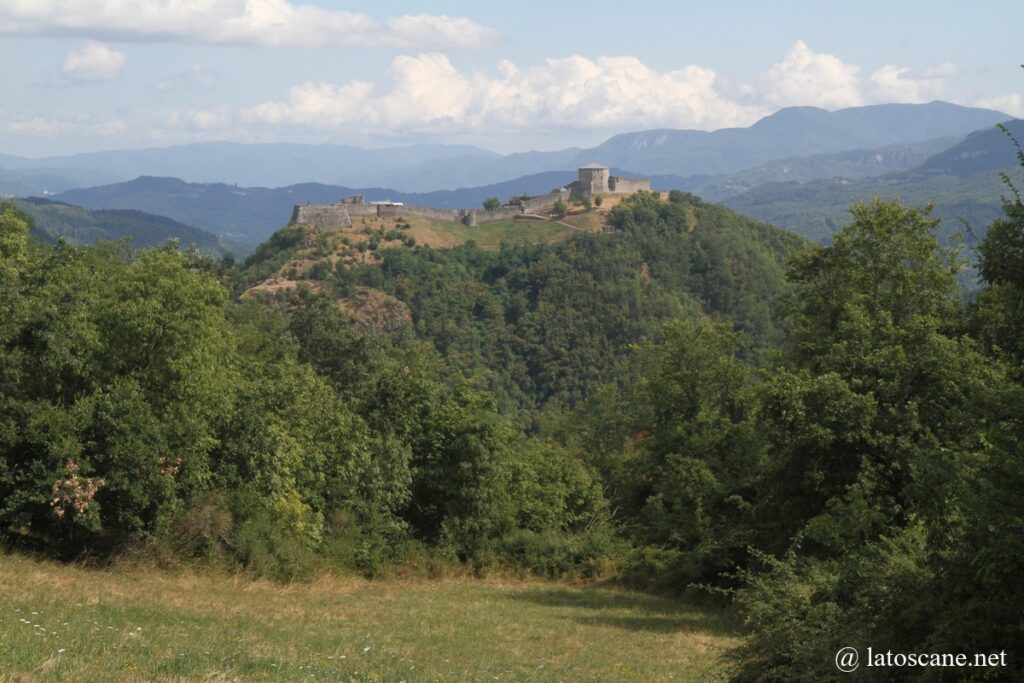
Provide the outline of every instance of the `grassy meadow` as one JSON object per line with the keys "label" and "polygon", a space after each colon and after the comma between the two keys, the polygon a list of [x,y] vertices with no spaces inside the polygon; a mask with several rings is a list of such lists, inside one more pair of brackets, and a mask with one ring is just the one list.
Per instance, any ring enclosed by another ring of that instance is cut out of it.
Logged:
{"label": "grassy meadow", "polygon": [[145,568],[89,569],[0,554],[0,681],[247,681],[256,680],[395,681],[710,681],[726,679],[725,651],[739,643],[737,624],[730,614],[620,589],[507,579],[370,580],[327,576],[311,582],[285,585],[214,573],[168,572]]}

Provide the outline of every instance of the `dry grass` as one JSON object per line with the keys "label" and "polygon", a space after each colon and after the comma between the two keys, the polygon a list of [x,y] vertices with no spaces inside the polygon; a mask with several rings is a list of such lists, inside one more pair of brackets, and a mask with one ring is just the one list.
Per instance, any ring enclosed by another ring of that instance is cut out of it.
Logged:
{"label": "dry grass", "polygon": [[727,614],[622,590],[527,581],[453,579],[370,582],[354,578],[328,576],[309,583],[282,585],[239,577],[183,571],[170,573],[150,569],[88,570],[10,555],[0,556],[0,681],[240,681],[265,680],[392,681],[714,681],[727,676],[721,654],[738,643],[734,622]]}

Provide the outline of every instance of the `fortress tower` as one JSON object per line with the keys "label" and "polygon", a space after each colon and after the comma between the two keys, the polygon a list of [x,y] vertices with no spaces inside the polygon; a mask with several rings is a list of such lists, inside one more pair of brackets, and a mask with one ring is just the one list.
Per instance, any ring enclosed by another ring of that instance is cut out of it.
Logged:
{"label": "fortress tower", "polygon": [[623,194],[631,194],[639,190],[650,190],[650,180],[646,178],[627,178],[610,175],[609,168],[600,164],[592,163],[578,168],[578,178],[571,186],[573,196],[577,198],[587,196],[610,193]]}
{"label": "fortress tower", "polygon": [[609,168],[600,164],[592,163],[578,169],[578,185],[580,193],[584,195],[591,195],[609,192]]}

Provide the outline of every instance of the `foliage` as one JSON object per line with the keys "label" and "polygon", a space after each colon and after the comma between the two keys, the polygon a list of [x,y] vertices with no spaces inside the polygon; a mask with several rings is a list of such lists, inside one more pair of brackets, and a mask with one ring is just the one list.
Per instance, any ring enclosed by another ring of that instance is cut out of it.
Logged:
{"label": "foliage", "polygon": [[782,302],[785,260],[803,244],[797,239],[686,195],[680,202],[667,204],[648,192],[627,199],[610,214],[616,233],[582,235],[558,244],[510,246],[493,253],[468,245],[448,250],[384,250],[381,265],[368,265],[343,275],[348,283],[381,289],[408,304],[417,336],[428,342],[462,375],[477,378],[503,409],[531,409],[552,400],[572,407],[604,383],[630,381],[631,345],[660,338],[665,320],[706,314],[731,324],[743,335],[743,356],[759,360],[779,332],[774,323]]}
{"label": "foliage", "polygon": [[[495,408],[492,399],[467,384],[445,382],[434,350],[410,340],[393,343],[361,333],[329,300],[303,289],[285,309],[230,301],[212,263],[172,248],[131,252],[119,246],[45,248],[28,242],[28,221],[10,205],[0,211],[0,283],[4,316],[0,332],[0,524],[7,538],[67,557],[83,552],[103,555],[141,542],[166,546],[183,555],[239,563],[260,574],[286,579],[306,575],[336,560],[369,573],[400,560],[404,548],[421,541],[453,558],[468,560],[497,549],[500,538],[519,529],[569,534],[605,524],[600,491],[586,468],[566,452],[548,448],[543,459]],[[287,250],[303,233],[286,230],[277,237]],[[274,257],[265,250],[254,255],[247,268]]]}

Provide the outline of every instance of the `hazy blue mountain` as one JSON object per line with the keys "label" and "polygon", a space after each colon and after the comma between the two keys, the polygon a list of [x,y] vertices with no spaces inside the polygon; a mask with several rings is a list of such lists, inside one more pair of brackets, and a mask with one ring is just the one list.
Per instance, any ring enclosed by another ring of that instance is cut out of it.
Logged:
{"label": "hazy blue mountain", "polygon": [[[596,147],[552,152],[531,152],[491,158],[434,160],[409,169],[372,175],[370,184],[384,185],[405,191],[429,192],[434,190],[498,183],[545,171],[569,171],[593,161],[632,171],[632,175],[693,177],[731,174],[773,161],[856,150],[860,152],[899,145],[912,145],[941,138],[957,138],[1008,119],[1007,115],[991,110],[965,107],[943,102],[923,104],[889,104],[844,109],[832,112],[812,107],[787,107],[748,127],[710,131],[664,129],[618,134]],[[831,167],[812,177],[831,177],[835,169]]]}
{"label": "hazy blue mountain", "polygon": [[[742,214],[789,229],[813,240],[827,239],[834,231],[849,221],[848,209],[851,204],[876,198],[898,198],[909,205],[922,206],[934,202],[934,216],[943,218],[942,233],[964,232],[969,241],[982,238],[990,221],[1002,215],[1000,198],[1008,193],[1000,174],[1005,172],[1023,188],[1024,183],[1014,147],[1008,137],[1000,130],[993,128],[969,136],[959,144],[930,158],[914,169],[874,178],[818,180],[803,184],[795,182],[770,183],[727,199],[722,203]],[[1024,120],[1006,122],[1006,126],[1017,139],[1024,139]]]}
{"label": "hazy blue mountain", "polygon": [[55,194],[70,189],[90,186],[118,181],[120,178],[114,175],[96,171],[77,169],[55,169],[45,168],[18,170],[3,167],[3,160],[0,158],[0,197],[31,196],[45,196]]}
{"label": "hazy blue mountain", "polygon": [[420,145],[383,149],[366,149],[345,145],[201,143],[162,148],[110,151],[40,159],[29,159],[0,155],[0,167],[20,171],[35,169],[97,169],[109,177],[93,185],[143,176],[176,177],[192,182],[220,182],[250,186],[275,187],[310,182],[365,187],[390,187],[403,192],[425,192],[496,184],[547,171],[573,171],[580,165],[594,161],[645,176],[713,176],[734,173],[777,160],[855,150],[872,150],[891,145],[906,145],[944,137],[960,136],[1010,118],[995,111],[935,102],[927,104],[896,104],[851,108],[832,112],[811,107],[785,108],[749,127],[706,131],[664,129],[620,134],[593,148],[518,153],[501,156],[476,147],[464,145]]}
{"label": "hazy blue mountain", "polygon": [[[351,187],[307,182],[274,189],[218,184],[194,184],[174,178],[142,177],[129,182],[63,192],[58,199],[90,208],[136,209],[169,217],[227,238],[252,244],[261,241],[286,222],[295,203],[332,203],[349,194],[363,194],[368,201],[388,200],[444,208],[480,206],[488,196],[503,199],[519,194],[539,194],[572,181],[575,170],[536,173],[503,182],[454,190],[414,193],[379,187]],[[950,186],[951,181],[934,178],[955,176],[957,167],[965,173],[980,164],[1013,168],[1013,148],[996,128],[972,135],[946,151],[929,157],[912,171],[873,179],[831,179],[802,184],[798,182],[770,182],[737,195],[725,203],[744,214],[785,227],[817,240],[827,236],[845,220],[849,204],[872,195],[901,196],[918,203],[938,200],[940,215],[969,217],[976,223],[988,222],[999,210],[998,174],[994,170],[962,187]],[[940,139],[884,148],[789,159],[726,177],[662,175],[651,174],[652,186],[659,190],[679,189],[700,192],[702,188],[724,193],[747,183],[790,177],[808,177],[845,171],[851,176],[864,175],[891,167],[905,167],[929,152],[946,146],[953,141]],[[629,176],[635,173],[612,166],[613,173]]]}
{"label": "hazy blue mountain", "polygon": [[[991,127],[970,134],[962,141],[931,157],[915,171],[920,174],[942,174],[963,176],[988,171],[998,171],[1019,164],[1018,151],[1006,133],[1001,128]],[[1005,121],[1004,127],[1019,141],[1024,140],[1024,120]]]}
{"label": "hazy blue mountain", "polygon": [[964,107],[943,102],[933,102],[926,104],[888,104],[844,109],[832,112],[812,107],[792,107],[783,109],[747,128],[724,129],[708,132],[688,130],[656,130],[618,135],[593,149],[586,150],[576,157],[576,162],[584,163],[596,159],[609,166],[616,166],[647,174],[714,175],[733,173],[774,160],[802,156],[859,149],[874,149],[890,145],[911,143],[952,136],[961,136],[1008,119],[1007,115],[992,110]]}
{"label": "hazy blue mountain", "polygon": [[710,201],[719,201],[768,183],[793,181],[802,183],[820,179],[839,178],[862,178],[879,176],[911,169],[921,165],[932,156],[957,144],[963,137],[942,138],[915,143],[892,145],[873,150],[863,149],[790,158],[770,162],[732,174],[717,176],[693,176],[677,181],[676,187],[693,192]]}
{"label": "hazy blue mountain", "polygon": [[131,238],[130,246],[138,248],[156,246],[170,239],[177,239],[182,247],[193,244],[202,251],[213,254],[223,254],[230,250],[214,235],[166,217],[135,210],[91,210],[44,198],[29,198],[14,200],[18,207],[34,218],[33,234],[38,238],[53,242],[63,238],[73,244],[90,244],[100,240],[115,241],[127,237]]}
{"label": "hazy blue mountain", "polygon": [[495,153],[468,145],[415,145],[395,148],[365,149],[349,145],[276,143],[248,144],[221,142],[205,142],[171,147],[106,151],[36,159],[9,157],[0,158],[0,165],[16,170],[76,168],[99,169],[121,180],[147,175],[178,177],[193,182],[219,182],[266,186],[280,186],[308,180],[335,182],[344,176],[356,173],[367,175],[417,165],[429,160],[451,158],[497,157]]}

